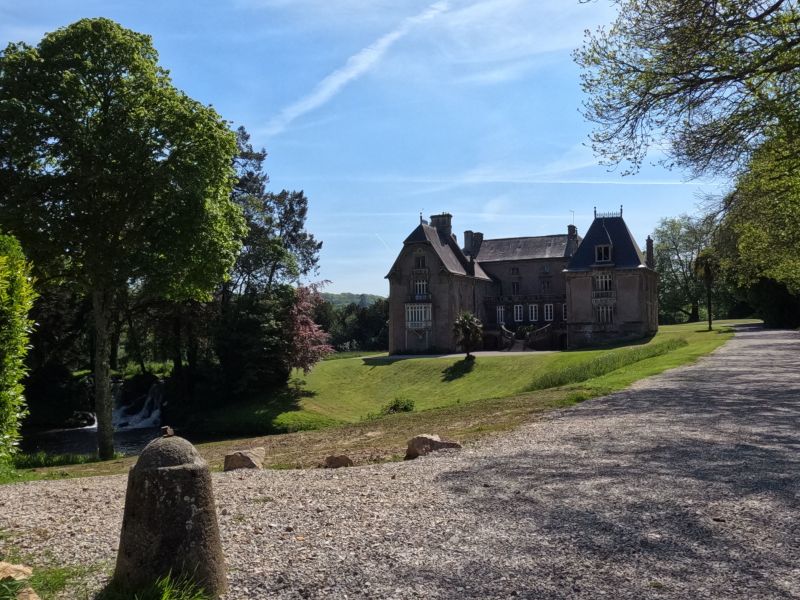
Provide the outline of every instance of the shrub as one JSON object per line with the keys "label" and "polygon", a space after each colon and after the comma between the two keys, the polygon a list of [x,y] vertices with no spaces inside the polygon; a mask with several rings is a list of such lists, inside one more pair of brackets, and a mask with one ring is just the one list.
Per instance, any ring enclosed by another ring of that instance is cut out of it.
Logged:
{"label": "shrub", "polygon": [[7,462],[15,451],[19,436],[19,429],[22,418],[27,414],[21,381],[26,372],[24,360],[28,347],[28,340],[32,324],[28,316],[35,297],[30,274],[30,267],[25,258],[19,243],[12,237],[0,234],[0,462]]}
{"label": "shrub", "polygon": [[385,415],[406,412],[413,412],[415,407],[415,401],[408,398],[397,397],[381,409],[381,414]]}

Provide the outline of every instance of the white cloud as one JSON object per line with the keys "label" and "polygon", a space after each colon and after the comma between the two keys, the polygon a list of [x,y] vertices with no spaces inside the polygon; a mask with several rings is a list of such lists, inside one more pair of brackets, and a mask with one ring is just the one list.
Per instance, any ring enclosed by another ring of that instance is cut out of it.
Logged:
{"label": "white cloud", "polygon": [[415,27],[434,18],[448,9],[447,2],[436,2],[421,13],[403,20],[397,28],[379,38],[375,42],[349,57],[344,66],[336,70],[320,81],[312,92],[283,109],[266,127],[264,133],[272,136],[281,132],[297,118],[327,103],[348,84],[366,73],[378,65],[388,50],[399,40],[406,35]]}

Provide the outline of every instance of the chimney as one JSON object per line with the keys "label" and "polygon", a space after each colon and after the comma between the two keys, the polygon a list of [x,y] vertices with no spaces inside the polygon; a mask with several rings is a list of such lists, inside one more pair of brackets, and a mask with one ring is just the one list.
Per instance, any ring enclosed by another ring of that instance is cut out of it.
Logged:
{"label": "chimney", "polygon": [[649,235],[646,241],[646,266],[651,269],[655,269],[653,242],[652,238]]}
{"label": "chimney", "polygon": [[479,232],[473,232],[473,241],[471,251],[472,249],[472,256],[477,257],[480,251],[481,246],[483,241],[483,233]]}
{"label": "chimney", "polygon": [[446,238],[452,236],[452,227],[451,225],[452,215],[448,213],[443,213],[436,215],[432,215],[430,219],[431,225],[438,231],[440,235]]}
{"label": "chimney", "polygon": [[571,238],[576,238],[577,236],[577,228],[575,225],[571,224],[569,225],[568,226],[568,237]]}
{"label": "chimney", "polygon": [[464,232],[464,251],[466,255],[474,256],[472,251],[473,241],[473,233],[470,229]]}

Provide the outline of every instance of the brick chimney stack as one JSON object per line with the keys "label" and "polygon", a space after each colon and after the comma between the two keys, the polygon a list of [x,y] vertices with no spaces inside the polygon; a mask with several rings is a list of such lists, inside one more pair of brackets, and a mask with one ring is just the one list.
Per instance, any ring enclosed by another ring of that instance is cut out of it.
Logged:
{"label": "brick chimney stack", "polygon": [[646,267],[653,269],[655,269],[653,240],[649,235],[646,241]]}
{"label": "brick chimney stack", "polygon": [[569,225],[568,226],[568,237],[571,238],[576,238],[577,236],[577,228],[575,225],[571,224]]}
{"label": "brick chimney stack", "polygon": [[473,232],[473,239],[471,251],[472,251],[472,256],[478,257],[483,240],[484,235],[480,232]]}
{"label": "brick chimney stack", "polygon": [[451,237],[452,233],[452,215],[448,213],[442,213],[437,215],[431,215],[430,221],[432,226],[438,231],[441,236],[446,237]]}
{"label": "brick chimney stack", "polygon": [[470,256],[474,256],[472,251],[473,241],[473,231],[467,229],[464,233],[464,247],[463,249],[465,253]]}

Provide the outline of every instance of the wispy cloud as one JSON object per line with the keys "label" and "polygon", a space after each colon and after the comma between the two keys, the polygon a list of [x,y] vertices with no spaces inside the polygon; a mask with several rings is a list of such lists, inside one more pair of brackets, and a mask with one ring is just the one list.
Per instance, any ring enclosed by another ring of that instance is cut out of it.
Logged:
{"label": "wispy cloud", "polygon": [[447,2],[436,2],[420,13],[402,21],[398,27],[379,38],[375,42],[349,57],[345,65],[334,71],[319,82],[313,91],[285,108],[267,125],[264,131],[267,135],[277,135],[297,118],[327,103],[347,85],[377,66],[391,47],[399,40],[405,36],[415,27],[434,18],[448,9]]}

